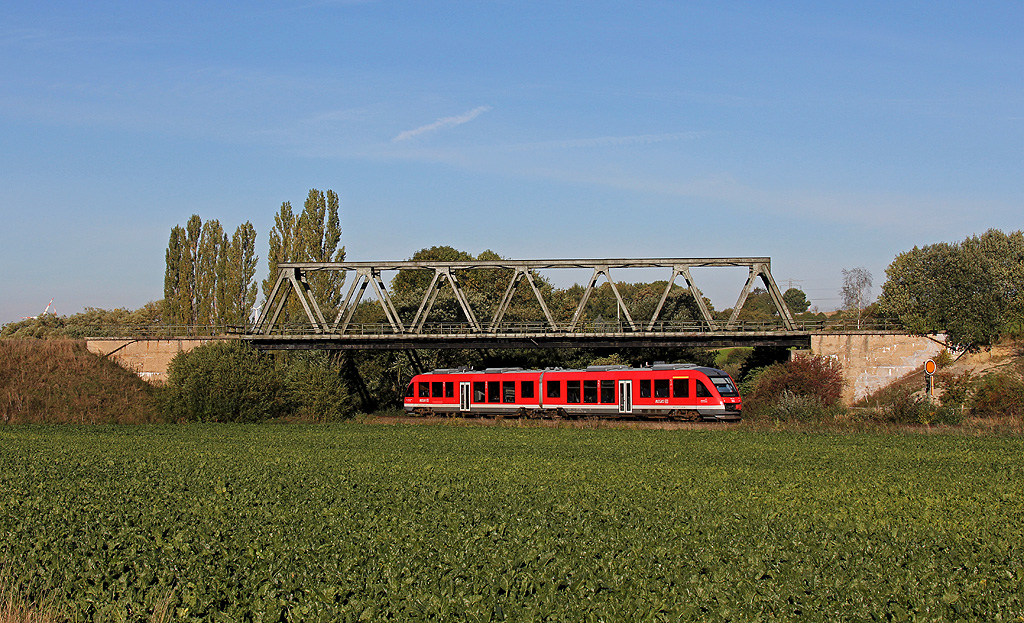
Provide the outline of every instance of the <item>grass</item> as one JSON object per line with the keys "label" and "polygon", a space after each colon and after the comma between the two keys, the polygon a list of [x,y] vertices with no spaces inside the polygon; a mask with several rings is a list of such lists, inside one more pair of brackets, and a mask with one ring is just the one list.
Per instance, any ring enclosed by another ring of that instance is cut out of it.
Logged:
{"label": "grass", "polygon": [[167,620],[801,620],[982,620],[1024,617],[1024,496],[1024,438],[953,435],[805,434],[798,430],[760,430],[738,427],[695,430],[632,430],[343,424],[274,426],[0,427],[0,560],[6,558],[14,592],[32,603],[57,603],[70,620],[151,620],[162,611]]}
{"label": "grass", "polygon": [[89,352],[82,341],[66,340],[2,339],[0,343],[0,423],[8,424],[31,423],[68,423],[87,424],[110,423],[143,423],[157,421],[157,412],[154,401],[154,389],[136,375],[113,362]]}

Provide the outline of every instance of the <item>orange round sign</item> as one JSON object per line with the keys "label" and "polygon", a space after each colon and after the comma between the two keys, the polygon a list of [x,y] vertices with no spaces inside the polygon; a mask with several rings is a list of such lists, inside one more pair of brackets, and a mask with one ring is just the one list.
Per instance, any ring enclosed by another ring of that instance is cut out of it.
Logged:
{"label": "orange round sign", "polygon": [[936,365],[934,360],[928,359],[925,364],[925,370],[926,374],[931,375],[935,373],[936,369]]}

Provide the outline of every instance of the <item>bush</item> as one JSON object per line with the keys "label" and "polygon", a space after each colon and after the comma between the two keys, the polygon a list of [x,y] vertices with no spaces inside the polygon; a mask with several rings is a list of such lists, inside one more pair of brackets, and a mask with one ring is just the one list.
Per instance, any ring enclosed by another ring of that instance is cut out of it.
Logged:
{"label": "bush", "polygon": [[179,354],[172,360],[168,368],[168,382],[162,393],[162,407],[166,416],[173,421],[232,422],[258,422],[287,414],[289,407],[286,398],[284,379],[271,358],[238,341],[222,341],[209,343]]}
{"label": "bush", "polygon": [[295,410],[294,415],[305,421],[322,422],[337,421],[351,417],[353,410],[353,401],[346,385],[342,378],[340,368],[332,356],[322,351],[312,351],[296,355],[289,363],[285,376],[285,381],[290,401]]}
{"label": "bush", "polygon": [[980,417],[1009,416],[1016,417],[1024,415],[1024,381],[1013,375],[1006,373],[990,374],[981,379],[969,404],[971,414]]}
{"label": "bush", "polygon": [[764,415],[776,422],[819,422],[834,415],[835,408],[824,405],[818,396],[797,394],[785,389],[778,398],[764,409]]}
{"label": "bush", "polygon": [[[770,366],[760,371],[753,371],[743,385],[748,394],[745,398],[744,410],[755,417],[759,415],[771,415],[777,406],[783,410],[776,413],[788,414],[791,407],[797,411],[806,410],[815,413],[831,412],[840,405],[843,386],[841,367],[837,361],[831,358],[816,356],[799,356],[791,361]],[[825,411],[819,412],[811,401],[796,400],[797,396],[813,398]]]}

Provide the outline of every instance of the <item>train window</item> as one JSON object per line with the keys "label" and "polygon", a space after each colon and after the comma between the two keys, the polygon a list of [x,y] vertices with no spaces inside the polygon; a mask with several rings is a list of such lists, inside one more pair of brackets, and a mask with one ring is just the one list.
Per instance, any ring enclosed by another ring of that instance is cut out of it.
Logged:
{"label": "train window", "polygon": [[615,381],[610,379],[600,381],[600,403],[616,403],[615,392]]}
{"label": "train window", "polygon": [[673,378],[673,397],[680,398],[684,398],[689,396],[689,384],[687,378]]}
{"label": "train window", "polygon": [[654,379],[654,398],[665,398],[669,397],[669,379]]}
{"label": "train window", "polygon": [[477,403],[481,403],[486,401],[485,383],[481,381],[473,382],[473,401]]}
{"label": "train window", "polygon": [[721,396],[726,397],[738,397],[739,394],[730,378],[722,376],[711,376],[710,379],[715,386]]}
{"label": "train window", "polygon": [[583,383],[583,402],[588,403],[598,403],[598,380],[585,380]]}
{"label": "train window", "polygon": [[561,394],[561,382],[556,380],[548,380],[547,383],[547,398],[559,398]]}
{"label": "train window", "polygon": [[529,398],[530,399],[534,398],[534,381],[522,381],[520,385],[520,393],[521,397],[525,399]]}
{"label": "train window", "polygon": [[697,397],[706,398],[713,397],[710,391],[701,380],[695,378],[695,394]]}
{"label": "train window", "polygon": [[512,403],[516,402],[515,381],[504,381],[502,384],[503,398],[503,402],[508,403]]}
{"label": "train window", "polygon": [[430,398],[430,386],[429,382],[419,382],[418,394],[420,398]]}
{"label": "train window", "polygon": [[501,402],[501,389],[499,381],[487,381],[487,402],[493,403],[497,403]]}
{"label": "train window", "polygon": [[410,398],[415,396],[415,385],[414,383],[410,383],[407,389],[405,396],[406,397]]}
{"label": "train window", "polygon": [[643,379],[639,381],[639,394],[641,398],[651,398],[651,379]]}
{"label": "train window", "polygon": [[432,396],[438,398],[443,397],[443,382],[432,382]]}
{"label": "train window", "polygon": [[580,380],[571,381],[566,381],[566,403],[580,403]]}
{"label": "train window", "polygon": [[444,397],[449,398],[454,398],[454,383],[450,381],[444,383]]}

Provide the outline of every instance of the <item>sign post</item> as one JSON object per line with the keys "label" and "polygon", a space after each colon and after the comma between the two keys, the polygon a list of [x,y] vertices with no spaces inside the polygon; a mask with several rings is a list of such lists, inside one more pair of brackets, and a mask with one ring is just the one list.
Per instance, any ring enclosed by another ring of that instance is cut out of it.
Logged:
{"label": "sign post", "polygon": [[929,402],[933,402],[933,375],[935,374],[937,366],[934,360],[930,359],[925,362],[926,388],[926,394]]}

